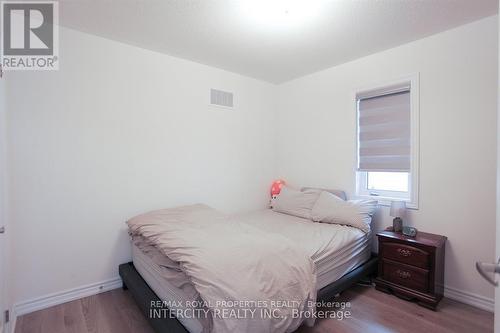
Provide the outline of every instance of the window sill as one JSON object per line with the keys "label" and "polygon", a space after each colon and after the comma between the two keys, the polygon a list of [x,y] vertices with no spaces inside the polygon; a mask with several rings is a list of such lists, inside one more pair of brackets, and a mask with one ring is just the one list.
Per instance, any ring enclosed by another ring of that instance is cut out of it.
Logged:
{"label": "window sill", "polygon": [[401,198],[395,198],[380,196],[360,195],[356,195],[356,198],[362,199],[366,199],[377,200],[379,206],[385,206],[390,207],[391,205],[391,201],[404,201],[406,202],[406,206],[408,209],[417,210],[419,209],[418,202],[410,202],[410,200],[406,200]]}

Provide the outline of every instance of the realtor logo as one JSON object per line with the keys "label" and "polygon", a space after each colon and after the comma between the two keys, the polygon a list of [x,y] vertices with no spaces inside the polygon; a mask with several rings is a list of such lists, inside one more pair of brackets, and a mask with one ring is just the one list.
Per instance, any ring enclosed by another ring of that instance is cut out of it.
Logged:
{"label": "realtor logo", "polygon": [[58,3],[55,1],[24,2],[14,1],[1,1],[1,16],[2,20],[1,29],[1,61],[2,69],[7,70],[58,70]]}

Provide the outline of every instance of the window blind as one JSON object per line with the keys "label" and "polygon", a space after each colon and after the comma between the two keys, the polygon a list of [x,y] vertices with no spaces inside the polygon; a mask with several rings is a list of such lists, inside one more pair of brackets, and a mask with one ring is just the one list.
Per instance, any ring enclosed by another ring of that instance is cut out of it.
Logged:
{"label": "window blind", "polygon": [[411,164],[411,119],[410,115],[411,107],[409,86],[394,88],[384,93],[378,90],[376,95],[365,93],[357,96],[358,104],[358,171],[372,171],[409,172]]}

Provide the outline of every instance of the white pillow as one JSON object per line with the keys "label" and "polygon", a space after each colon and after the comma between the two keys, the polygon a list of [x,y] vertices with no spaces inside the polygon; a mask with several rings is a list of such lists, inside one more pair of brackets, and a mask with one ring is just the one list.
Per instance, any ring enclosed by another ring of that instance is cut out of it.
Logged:
{"label": "white pillow", "polygon": [[272,209],[277,212],[283,213],[300,217],[308,219],[311,219],[311,211],[313,206],[318,198],[320,192],[314,190],[298,191],[285,186],[282,188],[280,193],[276,199],[274,200]]}
{"label": "white pillow", "polygon": [[359,229],[367,233],[370,231],[371,218],[374,213],[377,206],[377,201],[373,200],[353,200],[345,201],[338,197],[326,191],[322,191],[312,210],[311,216],[313,221],[327,223],[348,225]]}

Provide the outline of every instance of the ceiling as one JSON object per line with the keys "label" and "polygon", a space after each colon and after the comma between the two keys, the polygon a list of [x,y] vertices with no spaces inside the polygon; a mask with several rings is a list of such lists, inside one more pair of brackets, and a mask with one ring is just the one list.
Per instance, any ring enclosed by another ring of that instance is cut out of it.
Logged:
{"label": "ceiling", "polygon": [[274,83],[279,83],[380,51],[498,13],[498,0],[267,0],[60,0],[60,24],[78,30],[227,70]]}

